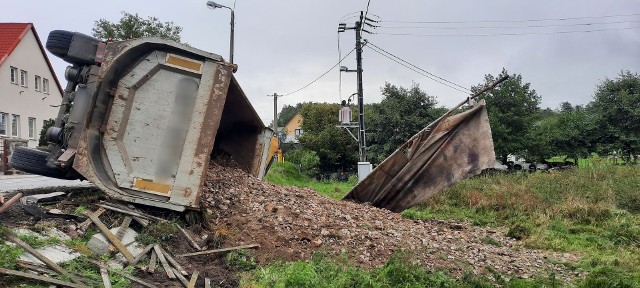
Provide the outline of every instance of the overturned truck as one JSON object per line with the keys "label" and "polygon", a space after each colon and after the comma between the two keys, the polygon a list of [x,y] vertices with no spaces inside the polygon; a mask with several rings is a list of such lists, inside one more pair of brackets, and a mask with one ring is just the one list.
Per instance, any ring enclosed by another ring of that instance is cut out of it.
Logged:
{"label": "overturned truck", "polygon": [[235,67],[220,56],[160,38],[150,38],[111,42],[104,42],[83,34],[59,30],[49,33],[46,46],[51,53],[71,64],[65,71],[67,84],[55,125],[47,131],[48,151],[20,147],[16,150],[11,160],[13,167],[26,172],[57,178],[88,180],[115,199],[179,211],[199,207],[199,196],[212,153],[229,153],[241,167],[256,177],[263,177],[278,144],[272,130],[264,125],[231,72]]}

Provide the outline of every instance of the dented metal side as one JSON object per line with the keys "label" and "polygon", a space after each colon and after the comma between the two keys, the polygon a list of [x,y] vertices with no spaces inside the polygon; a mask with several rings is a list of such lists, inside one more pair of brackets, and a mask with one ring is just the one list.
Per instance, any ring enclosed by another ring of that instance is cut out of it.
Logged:
{"label": "dented metal side", "polygon": [[152,38],[108,43],[102,65],[96,77],[96,88],[91,96],[91,107],[78,145],[73,168],[112,197],[121,200],[182,211],[186,208],[198,206],[200,189],[203,184],[212,149],[221,150],[232,155],[248,171],[258,177],[263,177],[268,160],[265,156],[270,147],[271,130],[265,127],[233,76],[230,66],[219,56],[166,40]]}
{"label": "dented metal side", "polygon": [[388,209],[395,212],[400,212],[408,208],[425,202],[428,198],[462,180],[478,174],[484,169],[493,167],[495,160],[495,155],[488,118],[484,103],[480,103],[475,107],[459,114],[442,118],[429,125],[430,129],[425,129],[414,136],[386,159],[365,178],[354,187],[343,199],[366,203],[370,203],[376,207]]}

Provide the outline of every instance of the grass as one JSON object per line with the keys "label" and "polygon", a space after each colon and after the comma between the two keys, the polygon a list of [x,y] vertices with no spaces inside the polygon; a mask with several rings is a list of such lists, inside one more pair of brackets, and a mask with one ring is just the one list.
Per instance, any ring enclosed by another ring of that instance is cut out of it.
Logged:
{"label": "grass", "polygon": [[[403,252],[396,252],[385,265],[368,270],[356,267],[345,258],[332,258],[320,253],[315,253],[309,261],[281,262],[276,262],[267,266],[259,267],[250,273],[245,274],[241,282],[241,287],[317,287],[323,288],[358,287],[415,287],[472,288],[494,287],[493,282],[487,277],[466,273],[457,279],[449,276],[443,271],[428,271],[417,265],[412,263],[411,258]],[[504,280],[497,274],[492,276],[500,281],[501,286],[514,288],[523,287],[561,287],[553,284],[556,279],[544,278],[539,278],[531,280],[521,279]]]}
{"label": "grass", "polygon": [[356,183],[357,179],[351,179],[347,182],[333,181],[318,181],[307,177],[301,174],[297,169],[294,164],[286,162],[284,163],[274,163],[265,177],[265,180],[271,183],[278,185],[299,187],[315,189],[320,194],[335,199],[340,199],[354,187]]}
{"label": "grass", "polygon": [[509,228],[507,236],[522,240],[525,247],[556,251],[581,253],[583,257],[574,268],[590,272],[589,276],[577,285],[581,287],[640,287],[640,167],[608,165],[594,161],[591,167],[558,172],[506,174],[478,177],[464,181],[430,199],[424,206],[406,210],[402,215],[412,219],[466,220],[480,226],[505,226]]}

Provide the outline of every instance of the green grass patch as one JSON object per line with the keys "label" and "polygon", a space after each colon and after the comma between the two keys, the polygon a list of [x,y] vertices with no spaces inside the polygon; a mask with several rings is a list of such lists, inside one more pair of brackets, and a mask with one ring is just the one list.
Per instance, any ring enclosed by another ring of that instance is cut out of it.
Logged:
{"label": "green grass patch", "polygon": [[507,281],[496,273],[491,276],[499,281],[492,281],[487,277],[466,273],[458,279],[449,276],[443,271],[429,271],[411,262],[405,253],[400,252],[394,254],[389,261],[382,266],[368,270],[363,268],[356,267],[345,258],[332,258],[320,253],[315,253],[309,261],[282,262],[276,262],[264,267],[259,267],[251,272],[245,274],[241,281],[241,287],[318,287],[322,288],[359,287],[423,287],[462,288],[471,287],[475,288],[492,287],[496,285],[507,287],[562,287],[559,280],[554,278],[542,277],[531,280],[525,279],[514,279]]}
{"label": "green grass patch", "polygon": [[267,174],[264,179],[269,182],[277,185],[310,188],[315,190],[320,194],[335,199],[340,199],[350,191],[354,187],[357,182],[357,179],[351,179],[347,182],[333,181],[320,181],[306,177],[300,173],[294,164],[287,162],[283,163],[274,163]]}
{"label": "green grass patch", "polygon": [[[507,236],[522,240],[526,247],[567,252],[578,252],[586,256],[574,267],[591,273],[584,281],[579,283],[579,287],[640,287],[640,191],[640,167],[607,165],[593,160],[590,167],[545,173],[530,173],[502,174],[478,177],[461,182],[431,198],[426,204],[403,212],[404,217],[413,219],[466,220],[480,226],[508,226]],[[611,277],[601,277],[606,271]]]}

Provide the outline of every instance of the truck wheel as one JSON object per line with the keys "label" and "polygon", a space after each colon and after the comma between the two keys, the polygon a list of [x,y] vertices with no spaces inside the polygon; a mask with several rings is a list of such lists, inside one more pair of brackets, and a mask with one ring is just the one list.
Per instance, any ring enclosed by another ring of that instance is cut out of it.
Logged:
{"label": "truck wheel", "polygon": [[49,33],[46,44],[46,49],[55,55],[61,58],[67,56],[73,37],[73,32],[66,31],[62,30],[55,30]]}
{"label": "truck wheel", "polygon": [[14,168],[28,173],[40,175],[53,178],[66,179],[66,172],[58,169],[50,168],[46,166],[49,153],[42,151],[25,147],[16,147],[11,156],[11,166]]}

